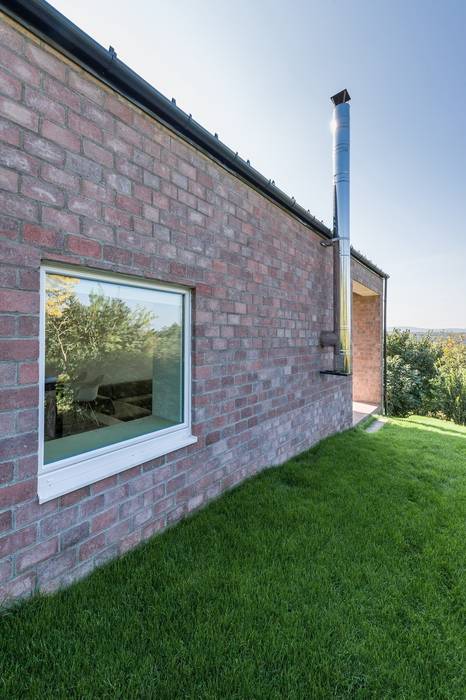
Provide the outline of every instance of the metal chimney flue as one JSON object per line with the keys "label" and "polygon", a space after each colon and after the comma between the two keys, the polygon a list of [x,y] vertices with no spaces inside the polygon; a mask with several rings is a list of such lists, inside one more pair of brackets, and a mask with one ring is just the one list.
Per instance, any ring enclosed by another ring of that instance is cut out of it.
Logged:
{"label": "metal chimney flue", "polygon": [[334,345],[334,368],[330,373],[350,375],[352,371],[351,340],[351,305],[352,297],[351,274],[350,225],[350,205],[349,201],[350,191],[350,119],[349,92],[345,89],[331,98],[334,105],[333,118],[333,191],[334,207],[333,238],[324,245],[333,245],[334,273],[334,331],[321,333],[321,344],[325,346]]}

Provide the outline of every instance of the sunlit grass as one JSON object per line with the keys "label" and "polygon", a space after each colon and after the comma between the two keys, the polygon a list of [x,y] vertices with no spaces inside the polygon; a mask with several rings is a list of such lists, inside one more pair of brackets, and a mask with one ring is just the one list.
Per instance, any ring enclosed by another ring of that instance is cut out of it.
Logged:
{"label": "sunlit grass", "polygon": [[261,474],[191,518],[71,588],[51,598],[36,598],[0,618],[0,698],[153,698],[272,699],[293,698],[443,698],[464,700],[466,685],[466,428],[422,416],[392,421],[375,434],[358,429],[331,438],[283,466]]}

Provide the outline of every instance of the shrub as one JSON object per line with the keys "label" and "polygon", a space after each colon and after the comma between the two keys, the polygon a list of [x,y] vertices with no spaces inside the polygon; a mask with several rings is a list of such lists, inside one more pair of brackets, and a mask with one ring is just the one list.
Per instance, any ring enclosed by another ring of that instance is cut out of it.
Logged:
{"label": "shrub", "polygon": [[387,383],[386,390],[387,410],[389,415],[404,417],[419,410],[420,406],[419,394],[420,395],[421,378],[418,370],[414,369],[407,363],[403,359],[400,355],[387,356]]}
{"label": "shrub", "polygon": [[466,344],[449,339],[442,346],[442,354],[436,364],[437,374],[434,384],[434,408],[435,412],[456,423],[466,425]]}

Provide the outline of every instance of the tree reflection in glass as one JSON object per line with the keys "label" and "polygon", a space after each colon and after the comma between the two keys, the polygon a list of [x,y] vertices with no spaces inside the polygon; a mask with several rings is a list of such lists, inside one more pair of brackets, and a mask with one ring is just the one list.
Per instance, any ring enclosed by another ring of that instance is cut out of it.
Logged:
{"label": "tree reflection in glass", "polygon": [[45,336],[46,340],[44,433],[45,443],[45,462],[51,462],[178,424],[183,421],[183,299],[181,294],[68,275],[48,273],[46,288]]}

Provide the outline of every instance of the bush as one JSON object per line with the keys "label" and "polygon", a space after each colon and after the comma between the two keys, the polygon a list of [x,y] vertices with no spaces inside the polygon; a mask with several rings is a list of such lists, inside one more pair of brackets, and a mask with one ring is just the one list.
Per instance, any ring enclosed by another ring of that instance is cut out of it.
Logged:
{"label": "bush", "polygon": [[428,335],[418,339],[408,331],[395,330],[387,336],[387,411],[389,415],[404,416],[414,413],[422,415],[437,415],[461,424],[466,424],[466,346],[461,338],[455,339],[451,338],[444,342],[436,342]]}
{"label": "bush", "polygon": [[437,376],[434,383],[435,404],[434,408],[435,412],[456,423],[466,425],[466,346],[462,343],[449,339],[442,347],[443,352],[437,363]]}

